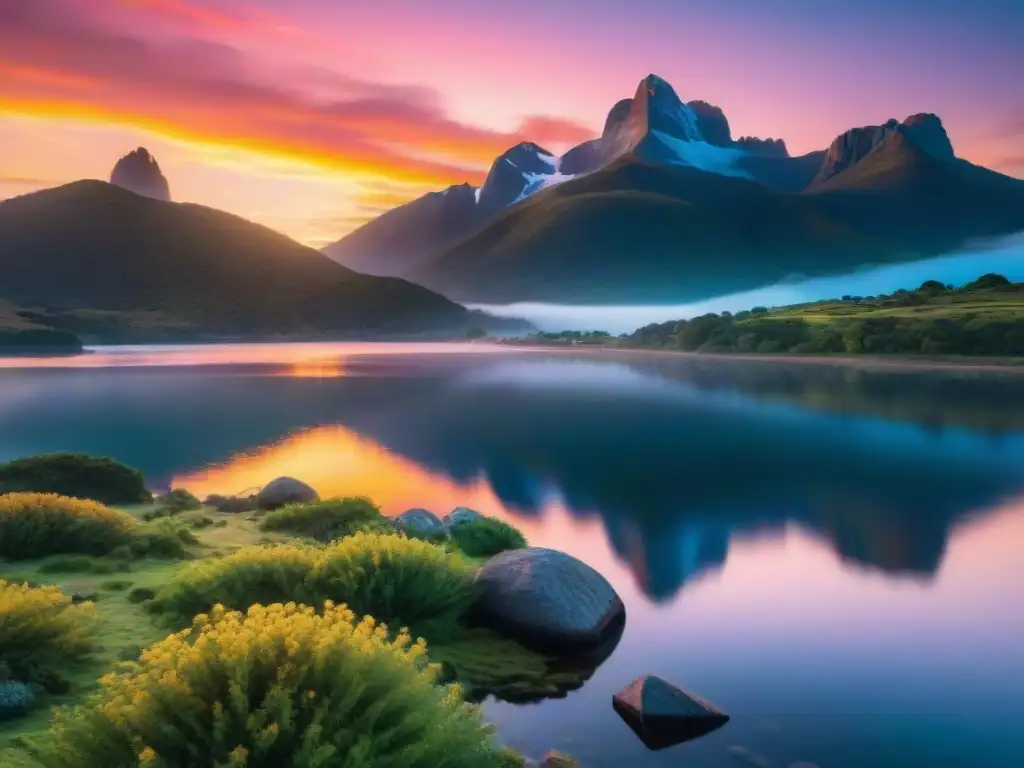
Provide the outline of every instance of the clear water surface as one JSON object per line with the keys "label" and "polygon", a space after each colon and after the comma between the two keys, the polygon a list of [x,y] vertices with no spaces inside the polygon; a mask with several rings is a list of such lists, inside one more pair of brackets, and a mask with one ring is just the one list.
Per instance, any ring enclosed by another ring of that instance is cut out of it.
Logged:
{"label": "clear water surface", "polygon": [[[533,756],[555,747],[575,754],[587,767],[647,767],[996,768],[1024,765],[1024,376],[705,360],[669,355],[534,352],[473,346],[315,344],[100,349],[93,355],[67,360],[0,360],[0,460],[63,449],[109,455],[143,469],[154,489],[183,485],[198,494],[241,492],[282,474],[303,478],[324,494],[369,494],[391,515],[417,505],[442,513],[462,504],[512,520],[536,544],[570,551],[606,574],[628,605],[628,627],[616,651],[579,691],[534,705],[484,704],[503,741]],[[647,751],[610,707],[614,691],[644,673],[658,674],[731,712],[731,723],[703,739],[658,752]]]}

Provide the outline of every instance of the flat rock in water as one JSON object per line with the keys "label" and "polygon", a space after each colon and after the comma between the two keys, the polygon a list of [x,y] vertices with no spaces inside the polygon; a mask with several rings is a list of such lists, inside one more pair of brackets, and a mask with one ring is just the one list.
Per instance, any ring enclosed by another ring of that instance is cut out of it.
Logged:
{"label": "flat rock in water", "polygon": [[393,521],[396,528],[414,536],[422,536],[429,537],[446,535],[445,527],[442,521],[430,511],[420,508],[415,508],[406,511],[395,517]]}
{"label": "flat rock in water", "polygon": [[729,720],[729,716],[705,700],[687,693],[655,676],[644,676],[634,681],[613,696],[613,707],[648,747],[653,750],[660,749],[697,738],[721,727]]}
{"label": "flat rock in water", "polygon": [[518,640],[528,647],[550,654],[570,655],[594,649],[620,631],[625,618],[625,607],[616,592],[603,576],[585,563],[563,552],[542,548],[524,548],[504,552],[490,559],[477,573],[476,580],[480,593],[473,614],[480,623]]}
{"label": "flat rock in water", "polygon": [[262,510],[272,510],[289,504],[310,503],[318,500],[319,496],[313,488],[299,480],[289,477],[279,477],[264,487],[256,496],[256,506]]}

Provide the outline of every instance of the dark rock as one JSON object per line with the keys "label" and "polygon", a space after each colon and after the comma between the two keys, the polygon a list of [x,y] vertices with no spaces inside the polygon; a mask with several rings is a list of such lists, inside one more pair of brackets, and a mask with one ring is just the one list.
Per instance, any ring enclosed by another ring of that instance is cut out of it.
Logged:
{"label": "dark rock", "polygon": [[737,139],[736,146],[747,151],[755,154],[773,157],[788,158],[789,154],[784,140],[771,138],[765,139],[754,137],[745,136]]}
{"label": "dark rock", "polygon": [[72,604],[79,604],[87,602],[95,602],[99,601],[100,597],[99,593],[94,592],[88,593],[78,593],[76,592],[71,594],[71,600]]}
{"label": "dark rock", "polygon": [[568,655],[584,652],[600,646],[611,636],[620,631],[625,618],[625,607],[616,592],[603,576],[585,563],[563,552],[542,548],[525,548],[503,552],[490,560],[477,573],[476,580],[480,593],[473,612],[477,621],[511,637],[538,651],[558,655]]}
{"label": "dark rock", "polygon": [[127,596],[127,600],[132,603],[138,604],[156,598],[156,592],[152,588],[146,587],[136,587],[129,592]]}
{"label": "dark rock", "polygon": [[140,147],[120,159],[113,168],[110,179],[111,183],[129,190],[143,196],[165,201],[171,200],[167,179],[163,175],[155,158],[144,148]]}
{"label": "dark rock", "polygon": [[413,508],[395,517],[393,521],[396,529],[404,531],[409,535],[424,538],[446,537],[445,523],[430,511],[420,508]]}
{"label": "dark rock", "polygon": [[259,510],[272,510],[289,504],[310,503],[318,500],[319,496],[313,488],[299,480],[288,477],[281,477],[274,480],[263,488],[256,496],[256,505]]}
{"label": "dark rock", "polygon": [[599,168],[602,163],[602,159],[600,139],[590,139],[570,149],[561,157],[559,169],[562,174],[569,175],[576,175],[590,172]]}
{"label": "dark rock", "polygon": [[655,750],[660,749],[700,737],[723,726],[729,720],[729,716],[709,703],[698,697],[688,694],[655,676],[644,676],[634,681],[613,696],[613,708],[630,726],[648,748]]}
{"label": "dark rock", "polygon": [[929,113],[919,113],[907,117],[902,124],[906,134],[914,144],[936,159],[951,161],[955,159],[954,150],[940,119],[937,115]]}
{"label": "dark rock", "polygon": [[720,108],[702,100],[694,100],[686,104],[696,114],[699,128],[702,135],[707,142],[716,146],[727,147],[732,145],[731,129],[724,113]]}

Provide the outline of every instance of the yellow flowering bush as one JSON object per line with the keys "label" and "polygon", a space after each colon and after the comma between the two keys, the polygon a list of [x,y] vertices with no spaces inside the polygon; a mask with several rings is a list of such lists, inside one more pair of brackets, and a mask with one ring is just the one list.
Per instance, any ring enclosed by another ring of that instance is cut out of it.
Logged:
{"label": "yellow flowering bush", "polygon": [[287,506],[267,514],[261,523],[262,530],[288,533],[327,542],[370,528],[382,529],[391,524],[381,515],[380,508],[364,497],[349,497]]}
{"label": "yellow flowering bush", "polygon": [[111,509],[99,503],[51,494],[31,493],[14,493],[0,496],[0,556],[15,559],[24,559],[64,553],[103,555],[116,547],[128,544],[138,523],[131,515]]}
{"label": "yellow flowering bush", "polygon": [[86,654],[89,650],[94,624],[94,612],[92,603],[73,605],[71,599],[56,587],[33,587],[11,583],[0,579],[0,682],[11,679],[27,682],[43,682],[54,674],[55,669]]}
{"label": "yellow flowering bush", "polygon": [[223,558],[201,561],[185,566],[157,595],[154,607],[178,622],[184,621],[218,603],[240,611],[251,605],[293,601],[318,606],[328,599],[347,604],[360,615],[370,614],[394,626],[405,626],[430,639],[446,635],[456,627],[472,601],[474,569],[462,557],[426,542],[393,535],[360,532],[325,546],[297,544],[271,545],[245,548]]}
{"label": "yellow flowering bush", "polygon": [[50,768],[91,768],[245,766],[252,768],[358,767],[364,768],[497,768],[509,765],[509,754],[491,744],[491,730],[481,722],[478,712],[463,700],[459,687],[438,685],[434,668],[426,662],[426,645],[402,631],[392,640],[386,627],[368,616],[359,621],[351,609],[328,602],[321,614],[298,604],[251,605],[245,614],[215,606],[209,614],[196,616],[192,627],[171,636],[142,653],[138,666],[103,677],[101,691],[80,708],[57,713],[47,744],[35,758]]}
{"label": "yellow flowering bush", "polygon": [[144,525],[131,515],[105,506],[97,502],[43,493],[12,493],[0,496],[0,556],[15,560],[62,554],[105,555],[119,549],[130,556],[151,554],[156,556],[181,557],[185,552],[177,531],[165,525]]}

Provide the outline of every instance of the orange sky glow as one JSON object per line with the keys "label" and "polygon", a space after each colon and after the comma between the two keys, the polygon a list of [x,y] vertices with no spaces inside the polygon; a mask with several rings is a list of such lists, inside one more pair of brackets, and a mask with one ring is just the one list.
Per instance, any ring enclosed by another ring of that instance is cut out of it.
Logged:
{"label": "orange sky glow", "polygon": [[[403,0],[356,4],[340,0],[42,0],[0,4],[0,199],[83,178],[106,178],[118,157],[143,144],[158,158],[176,200],[212,205],[266,224],[314,246],[324,246],[380,212],[431,190],[462,182],[479,183],[496,154],[525,139],[558,153],[598,133],[610,106],[652,70],[671,80],[684,99],[701,98],[723,106],[736,134],[783,137],[794,154],[824,147],[848,127],[929,110],[941,114],[960,155],[1010,174],[1024,174],[1024,104],[993,82],[990,69],[1024,66],[1018,50],[937,17],[931,43],[875,35],[866,49],[865,30],[851,26],[849,41],[825,46],[812,26],[829,22],[804,13],[806,25],[759,19],[747,0],[736,0],[731,13],[698,5],[685,12],[651,0],[638,0],[628,21],[626,3],[568,1],[556,8],[531,0],[515,4],[442,0],[430,5]],[[834,90],[821,88],[829,76],[835,77],[871,48],[864,74]],[[907,63],[876,76],[890,46],[902,51]],[[588,22],[571,35],[585,6]],[[986,17],[993,30],[1007,26]]]}

